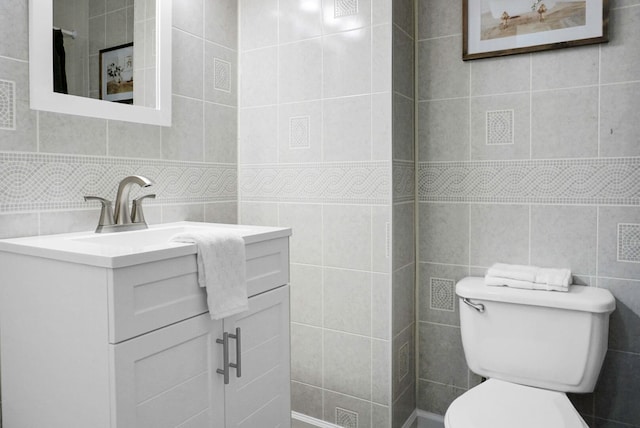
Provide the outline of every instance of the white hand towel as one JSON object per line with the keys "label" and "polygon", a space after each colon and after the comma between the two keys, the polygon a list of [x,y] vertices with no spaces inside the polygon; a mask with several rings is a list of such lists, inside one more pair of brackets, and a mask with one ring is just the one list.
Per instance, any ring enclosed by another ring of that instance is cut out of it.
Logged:
{"label": "white hand towel", "polygon": [[535,283],[546,284],[552,286],[568,287],[568,286],[572,281],[572,275],[570,269],[561,268],[557,269],[549,268],[539,268],[536,274]]}
{"label": "white hand towel", "polygon": [[487,270],[487,276],[502,278],[506,278],[523,281],[534,282],[536,278],[537,268],[533,266],[500,263],[496,263]]}
{"label": "white hand towel", "polygon": [[227,232],[201,230],[203,231],[186,232],[175,235],[169,240],[176,242],[195,243],[197,248],[198,282],[200,287],[206,288],[208,308],[212,319],[220,319],[248,310],[248,303],[246,279],[246,267],[245,246],[243,238],[237,233],[231,230]]}
{"label": "white hand towel", "polygon": [[491,286],[507,286],[507,287],[524,289],[535,290],[556,291],[565,292],[569,291],[569,285],[565,286],[558,285],[554,285],[525,281],[518,280],[507,278],[492,277],[487,275],[484,281],[486,285]]}

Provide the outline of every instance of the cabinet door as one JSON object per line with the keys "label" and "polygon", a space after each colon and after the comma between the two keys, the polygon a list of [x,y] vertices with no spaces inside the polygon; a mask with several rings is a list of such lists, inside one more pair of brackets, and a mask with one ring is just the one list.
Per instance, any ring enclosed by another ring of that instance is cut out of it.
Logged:
{"label": "cabinet door", "polygon": [[208,313],[166,327],[116,345],[111,345],[111,358],[114,381],[112,392],[112,414],[113,428],[207,428],[224,426],[224,384],[216,369],[222,367],[222,346],[216,343],[216,339],[222,336],[222,321],[211,321]]}
{"label": "cabinet door", "polygon": [[[234,334],[238,327],[241,332],[241,377],[237,377],[237,370],[231,368],[231,381],[226,387],[226,428],[260,428],[289,427],[291,411],[290,404],[290,359],[289,324],[289,286],[287,285],[253,297],[249,301],[249,311],[224,319],[224,331]],[[230,339],[230,362],[237,362],[235,341]]]}

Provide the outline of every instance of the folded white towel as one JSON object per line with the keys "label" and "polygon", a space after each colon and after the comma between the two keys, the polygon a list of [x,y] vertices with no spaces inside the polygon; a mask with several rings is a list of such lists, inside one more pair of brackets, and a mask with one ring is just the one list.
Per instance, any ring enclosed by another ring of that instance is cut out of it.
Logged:
{"label": "folded white towel", "polygon": [[560,268],[541,268],[534,266],[503,264],[504,263],[497,263],[488,268],[484,283],[488,285],[507,286],[518,288],[563,291],[568,291],[570,285],[572,281],[572,275],[570,269]]}
{"label": "folded white towel", "polygon": [[489,276],[501,278],[506,278],[523,281],[535,282],[537,272],[538,268],[534,266],[520,265],[500,263],[494,263],[487,271],[487,275]]}
{"label": "folded white towel", "polygon": [[212,319],[220,319],[248,310],[248,301],[246,279],[246,267],[245,246],[243,238],[236,232],[231,230],[227,232],[202,230],[177,234],[169,240],[176,242],[196,243],[197,248],[198,282],[200,287],[206,288],[208,308]]}
{"label": "folded white towel", "polygon": [[556,286],[567,287],[572,281],[572,275],[570,270],[565,268],[554,269],[552,268],[539,268],[536,274],[536,278],[534,282],[542,284],[547,284],[551,286]]}
{"label": "folded white towel", "polygon": [[486,275],[484,283],[489,286],[505,286],[515,288],[534,290],[559,291],[564,292],[570,291],[568,286],[553,285],[526,281],[518,280],[507,278],[503,278],[493,277]]}

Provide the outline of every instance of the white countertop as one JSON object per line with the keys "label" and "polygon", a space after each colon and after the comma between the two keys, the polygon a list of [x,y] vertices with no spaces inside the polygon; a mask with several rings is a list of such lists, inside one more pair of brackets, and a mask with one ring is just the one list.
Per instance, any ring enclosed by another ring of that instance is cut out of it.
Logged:
{"label": "white countertop", "polygon": [[197,253],[195,244],[170,242],[170,238],[178,233],[197,230],[214,230],[236,231],[249,244],[271,239],[291,236],[291,228],[192,222],[176,222],[150,226],[144,230],[98,234],[93,231],[0,240],[0,258],[3,252],[16,253],[82,264],[111,268],[116,268]]}

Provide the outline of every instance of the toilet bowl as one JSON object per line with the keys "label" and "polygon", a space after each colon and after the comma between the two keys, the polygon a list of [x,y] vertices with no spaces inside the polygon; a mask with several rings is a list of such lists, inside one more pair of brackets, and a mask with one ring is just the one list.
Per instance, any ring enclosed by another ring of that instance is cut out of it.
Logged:
{"label": "toilet bowl", "polygon": [[494,379],[490,379],[473,388],[454,401],[447,411],[445,418],[445,428],[556,428],[589,428],[564,393],[515,384]]}
{"label": "toilet bowl", "polygon": [[457,283],[456,292],[460,300],[460,321],[462,340],[467,365],[475,373],[489,379],[465,393],[452,402],[445,415],[445,428],[584,428],[588,427],[568,398],[565,392],[584,393],[593,391],[607,350],[609,314],[615,309],[615,300],[609,291],[592,287],[572,285],[568,293],[486,286],[481,277],[468,277]]}

